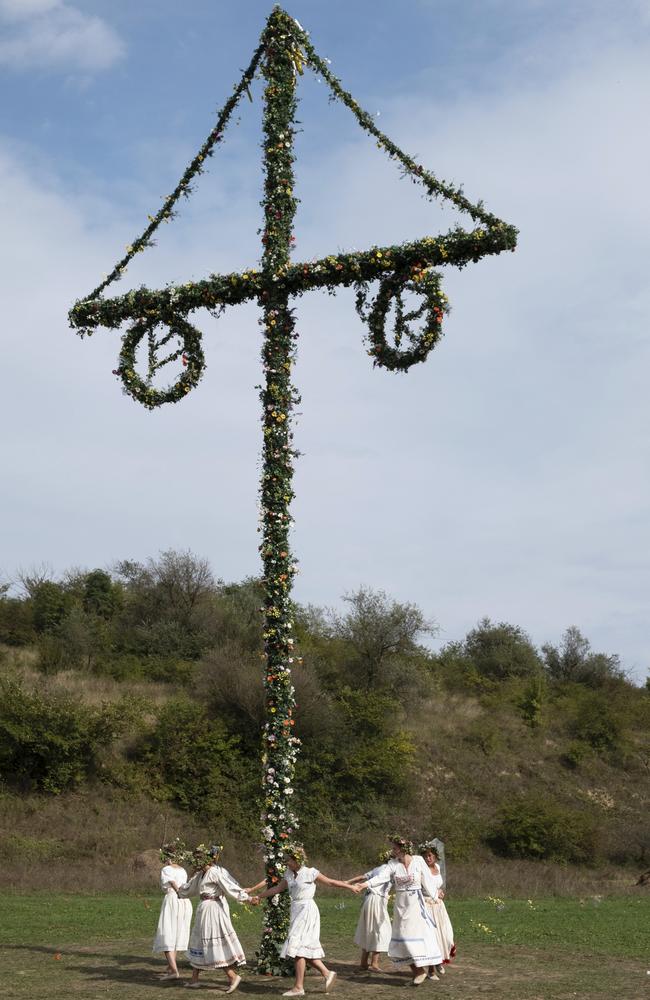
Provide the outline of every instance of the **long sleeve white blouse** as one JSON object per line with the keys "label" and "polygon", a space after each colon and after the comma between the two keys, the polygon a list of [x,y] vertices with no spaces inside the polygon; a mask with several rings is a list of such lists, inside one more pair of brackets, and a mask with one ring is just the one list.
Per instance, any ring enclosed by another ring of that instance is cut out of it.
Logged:
{"label": "long sleeve white blouse", "polygon": [[200,871],[178,888],[179,894],[182,898],[198,895],[205,899],[217,899],[223,896],[229,897],[237,902],[242,903],[249,901],[251,897],[236,881],[224,867],[217,865],[212,865],[205,873]]}

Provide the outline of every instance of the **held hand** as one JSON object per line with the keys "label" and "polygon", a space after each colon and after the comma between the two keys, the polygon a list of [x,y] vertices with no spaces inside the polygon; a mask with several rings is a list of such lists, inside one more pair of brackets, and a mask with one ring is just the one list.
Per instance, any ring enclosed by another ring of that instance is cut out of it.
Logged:
{"label": "held hand", "polygon": [[358,894],[366,888],[367,883],[362,883],[360,884],[350,885],[349,888],[353,893]]}
{"label": "held hand", "polygon": [[439,889],[438,892],[438,896],[440,899],[444,899],[445,897],[445,892],[443,889]]}

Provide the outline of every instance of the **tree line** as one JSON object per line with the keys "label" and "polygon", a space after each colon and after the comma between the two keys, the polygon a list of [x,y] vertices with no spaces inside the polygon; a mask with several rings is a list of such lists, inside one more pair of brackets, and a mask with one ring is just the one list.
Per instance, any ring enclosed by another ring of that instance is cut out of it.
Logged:
{"label": "tree line", "polygon": [[[187,552],[168,551],[143,562],[124,560],[110,569],[70,570],[58,578],[43,570],[20,573],[17,583],[0,592],[0,644],[34,650],[34,665],[45,684],[30,686],[8,666],[1,676],[0,776],[8,788],[57,794],[91,781],[108,781],[128,791],[143,792],[208,818],[221,815],[227,802],[230,827],[236,835],[256,839],[259,792],[259,733],[265,714],[261,676],[261,583],[253,578],[230,584],[215,578],[207,561]],[[344,831],[351,838],[416,809],[434,730],[436,706],[443,696],[471,699],[489,712],[474,728],[459,720],[458,738],[467,753],[491,756],[501,738],[489,721],[490,706],[505,706],[523,733],[559,733],[561,766],[573,772],[600,758],[615,767],[646,766],[636,735],[647,715],[648,695],[630,683],[617,656],[595,651],[576,626],[568,627],[558,642],[537,649],[521,626],[483,619],[462,639],[433,652],[426,644],[437,628],[415,604],[393,600],[384,592],[365,587],[345,596],[343,611],[295,605],[297,657],[293,673],[298,705],[296,731],[302,742],[296,786],[305,836],[332,850]],[[585,860],[594,850],[595,824],[583,809],[574,815],[538,798],[527,803],[507,803],[481,834],[482,842],[497,852],[529,857],[549,843],[567,846],[561,832],[574,828],[572,860]],[[69,671],[140,684],[145,693],[98,706],[88,705],[46,683]],[[167,698],[155,707],[146,697],[147,682],[167,684]]]}

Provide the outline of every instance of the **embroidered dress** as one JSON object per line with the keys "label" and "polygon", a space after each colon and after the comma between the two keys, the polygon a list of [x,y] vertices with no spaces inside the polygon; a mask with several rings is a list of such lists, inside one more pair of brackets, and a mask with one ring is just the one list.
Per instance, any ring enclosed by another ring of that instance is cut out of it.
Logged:
{"label": "embroidered dress", "polygon": [[231,876],[226,869],[218,865],[213,865],[205,873],[199,872],[178,889],[182,897],[200,895],[201,901],[197,907],[194,924],[191,931],[187,955],[191,966],[200,969],[213,969],[245,964],[245,954],[232,925],[227,896],[241,903],[248,901],[250,897]]}
{"label": "embroidered dress", "polygon": [[179,898],[175,890],[170,887],[173,881],[178,887],[187,882],[187,873],[184,868],[167,865],[162,868],[160,876],[160,887],[164,895],[155,937],[153,943],[153,953],[159,953],[169,951],[185,951],[188,946],[192,913],[192,905],[189,899]]}
{"label": "embroidered dress", "polygon": [[291,900],[290,911],[290,924],[287,937],[281,948],[280,957],[301,957],[313,959],[321,959],[325,956],[320,941],[320,914],[314,899],[318,869],[303,866],[295,874],[288,868],[284,874]]}
{"label": "embroidered dress", "polygon": [[[354,941],[361,950],[368,952],[387,952],[391,936],[391,923],[388,911],[388,895],[391,881],[387,877],[385,882],[367,889],[355,933]],[[385,866],[380,866],[364,874],[364,882],[380,873]]]}
{"label": "embroidered dress", "polygon": [[436,894],[437,887],[423,858],[413,856],[407,870],[402,862],[392,861],[380,868],[378,874],[369,880],[369,887],[378,885],[388,877],[392,883],[395,894],[391,938],[388,949],[388,956],[397,967],[411,965],[421,968],[442,964],[443,960],[434,921],[424,902],[425,893],[433,898]]}

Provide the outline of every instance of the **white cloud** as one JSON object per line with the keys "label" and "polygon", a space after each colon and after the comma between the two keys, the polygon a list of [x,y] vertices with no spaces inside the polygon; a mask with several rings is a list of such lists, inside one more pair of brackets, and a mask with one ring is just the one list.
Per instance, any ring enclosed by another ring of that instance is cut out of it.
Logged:
{"label": "white cloud", "polygon": [[0,65],[19,71],[36,68],[62,69],[68,71],[96,72],[109,68],[124,54],[125,46],[116,31],[100,18],[84,13],[75,7],[60,0],[0,0],[0,22],[5,21],[0,42]]}

